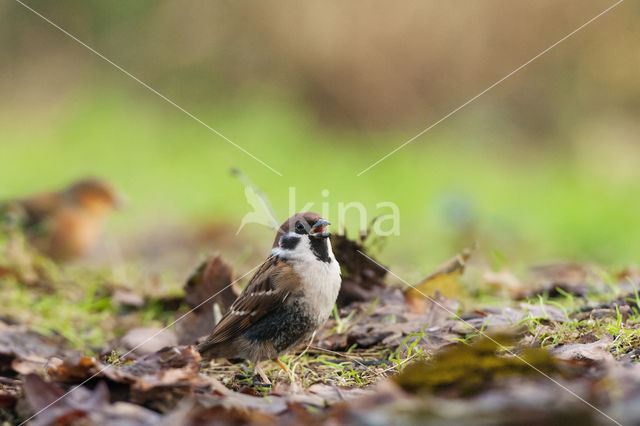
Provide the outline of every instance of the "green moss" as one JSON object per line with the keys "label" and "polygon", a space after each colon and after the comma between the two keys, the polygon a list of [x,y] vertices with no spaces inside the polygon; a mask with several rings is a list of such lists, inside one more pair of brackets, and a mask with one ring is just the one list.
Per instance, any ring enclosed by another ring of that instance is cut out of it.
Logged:
{"label": "green moss", "polygon": [[526,348],[517,351],[517,356],[507,348],[516,344],[516,339],[507,335],[494,335],[489,338],[485,337],[479,338],[472,344],[456,344],[438,353],[430,361],[418,361],[406,367],[395,379],[397,383],[407,391],[418,392],[438,392],[445,391],[463,395],[470,395],[479,392],[490,383],[502,377],[511,376],[527,376],[540,374],[537,370],[550,374],[555,371],[554,363],[550,355],[546,350],[538,348]]}

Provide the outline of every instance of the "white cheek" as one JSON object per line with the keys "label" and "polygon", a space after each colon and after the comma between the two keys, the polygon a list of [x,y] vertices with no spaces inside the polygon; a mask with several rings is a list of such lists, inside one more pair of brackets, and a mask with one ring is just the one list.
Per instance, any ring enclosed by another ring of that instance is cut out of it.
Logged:
{"label": "white cheek", "polygon": [[310,241],[308,235],[301,235],[291,232],[284,235],[283,238],[296,238],[300,240],[294,249],[285,249],[280,247],[272,249],[272,255],[276,255],[285,259],[302,261],[309,260],[315,257],[311,251]]}

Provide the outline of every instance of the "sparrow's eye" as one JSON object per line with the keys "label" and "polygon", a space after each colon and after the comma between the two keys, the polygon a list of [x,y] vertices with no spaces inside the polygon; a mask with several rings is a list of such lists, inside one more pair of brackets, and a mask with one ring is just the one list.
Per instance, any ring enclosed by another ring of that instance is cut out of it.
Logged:
{"label": "sparrow's eye", "polygon": [[305,227],[301,222],[297,222],[295,226],[296,232],[299,233],[304,233],[305,229]]}

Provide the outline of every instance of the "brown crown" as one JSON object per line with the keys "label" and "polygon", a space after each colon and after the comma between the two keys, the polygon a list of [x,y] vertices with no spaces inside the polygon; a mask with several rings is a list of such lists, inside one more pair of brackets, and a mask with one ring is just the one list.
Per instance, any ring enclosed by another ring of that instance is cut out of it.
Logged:
{"label": "brown crown", "polygon": [[312,212],[302,212],[296,214],[292,216],[283,223],[280,227],[277,233],[272,248],[278,247],[279,240],[282,236],[287,233],[294,229],[295,225],[298,221],[306,221],[310,228],[316,222],[322,218],[319,214]]}

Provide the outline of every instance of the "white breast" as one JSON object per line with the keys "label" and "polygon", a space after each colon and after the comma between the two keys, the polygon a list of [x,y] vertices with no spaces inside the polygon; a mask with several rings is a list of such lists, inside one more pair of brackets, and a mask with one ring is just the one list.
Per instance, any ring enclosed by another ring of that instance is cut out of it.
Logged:
{"label": "white breast", "polygon": [[327,263],[317,259],[311,250],[309,238],[303,238],[294,250],[273,249],[273,253],[287,258],[293,265],[294,270],[300,275],[304,291],[304,300],[308,304],[309,312],[313,313],[317,321],[317,326],[323,324],[329,317],[337,298],[341,283],[340,267],[332,251],[330,241],[327,240],[331,262]]}
{"label": "white breast", "polygon": [[301,263],[294,265],[294,270],[300,274],[304,288],[305,298],[311,312],[315,313],[317,317],[318,325],[322,324],[327,320],[330,315],[337,298],[341,283],[340,270],[339,265],[331,253],[331,263],[322,262],[316,259],[310,262]]}

